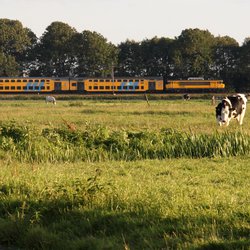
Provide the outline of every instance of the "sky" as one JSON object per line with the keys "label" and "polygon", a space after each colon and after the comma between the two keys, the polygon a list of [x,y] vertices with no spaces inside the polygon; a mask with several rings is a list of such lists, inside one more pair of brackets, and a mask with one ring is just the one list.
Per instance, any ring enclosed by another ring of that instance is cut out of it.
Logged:
{"label": "sky", "polygon": [[137,42],[155,37],[175,38],[179,36],[183,30],[191,28],[197,28],[203,30],[207,30],[215,36],[229,36],[234,38],[241,46],[245,38],[250,37],[250,30],[248,25],[250,24],[250,0],[0,0],[0,18],[5,18],[13,20],[18,20],[26,27],[30,29],[40,38],[46,29],[52,22],[57,21],[63,22],[80,32],[85,30],[94,31],[102,35],[110,42],[116,45],[129,39]]}

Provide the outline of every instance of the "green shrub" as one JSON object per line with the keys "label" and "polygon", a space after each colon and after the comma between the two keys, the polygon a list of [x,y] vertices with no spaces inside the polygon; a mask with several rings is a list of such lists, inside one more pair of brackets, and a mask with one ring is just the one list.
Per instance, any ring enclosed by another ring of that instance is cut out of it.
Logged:
{"label": "green shrub", "polygon": [[46,128],[41,131],[11,122],[11,123],[0,125],[0,155],[9,154],[11,158],[29,162],[53,162],[66,161],[70,162],[81,161],[89,161],[122,160],[127,161],[145,159],[153,159],[176,158],[184,157],[189,158],[218,157],[225,157],[241,155],[249,155],[250,151],[250,136],[241,132],[217,132],[210,134],[197,134],[181,132],[171,129],[161,129],[157,132],[147,131],[142,131],[136,132],[123,130],[119,131],[111,131],[106,128],[99,125],[95,126],[87,125],[84,130],[77,130],[73,131],[67,128]]}

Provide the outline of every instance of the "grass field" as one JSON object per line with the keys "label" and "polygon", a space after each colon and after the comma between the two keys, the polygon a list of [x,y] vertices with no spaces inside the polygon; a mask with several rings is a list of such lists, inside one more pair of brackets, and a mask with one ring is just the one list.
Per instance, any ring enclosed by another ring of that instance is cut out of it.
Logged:
{"label": "grass field", "polygon": [[248,110],[241,129],[234,120],[228,128],[219,128],[215,120],[215,106],[211,105],[210,100],[197,99],[185,102],[181,100],[149,100],[150,106],[143,100],[120,100],[58,100],[57,106],[47,105],[41,100],[2,100],[0,107],[1,127],[0,140],[0,214],[0,245],[13,246],[17,249],[244,249],[250,249],[250,186],[249,182],[250,128]]}

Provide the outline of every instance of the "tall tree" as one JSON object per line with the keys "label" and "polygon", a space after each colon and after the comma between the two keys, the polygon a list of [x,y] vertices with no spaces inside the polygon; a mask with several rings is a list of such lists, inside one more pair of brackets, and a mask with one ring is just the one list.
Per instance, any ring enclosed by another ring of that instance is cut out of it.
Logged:
{"label": "tall tree", "polygon": [[168,77],[171,73],[171,54],[170,56],[171,46],[173,41],[172,39],[164,38],[160,38],[154,37],[153,39],[147,40],[142,41],[141,46],[140,44],[141,49],[141,53],[143,64],[143,69],[144,75],[149,76],[166,76]]}
{"label": "tall tree", "polygon": [[186,78],[190,76],[199,76],[210,77],[211,73],[212,54],[213,50],[214,42],[214,36],[210,32],[206,30],[192,29],[187,29],[182,31],[181,35],[176,39],[174,49],[174,76],[180,78],[178,77]]}
{"label": "tall tree", "polygon": [[119,64],[117,75],[122,76],[140,76],[144,75],[143,68],[143,59],[142,57],[140,43],[134,41],[128,40],[126,42],[122,42],[118,47],[119,49],[118,62],[118,66]]}
{"label": "tall tree", "polygon": [[19,73],[19,68],[18,64],[13,56],[9,55],[4,55],[6,54],[1,51],[0,52],[0,76],[17,76]]}
{"label": "tall tree", "polygon": [[233,83],[234,75],[235,75],[238,62],[239,52],[239,45],[236,40],[228,36],[219,37],[221,36],[215,38],[215,42],[213,59],[212,68],[214,78],[223,79],[227,85],[226,87],[230,88],[234,88]]}
{"label": "tall tree", "polygon": [[22,23],[16,20],[0,19],[0,51],[1,63],[5,62],[2,66],[1,74],[6,74],[10,76],[14,76],[20,74],[22,69],[22,61],[31,45],[32,45],[31,32],[29,29],[23,27]]}
{"label": "tall tree", "polygon": [[92,32],[86,30],[79,34],[75,38],[75,53],[77,60],[77,65],[76,72],[78,75],[97,76],[105,76],[110,75],[112,70],[112,66],[116,64],[117,60],[117,56],[118,52],[116,46],[109,42],[103,36],[96,32]]}
{"label": "tall tree", "polygon": [[38,44],[35,49],[37,54],[38,62],[36,72],[37,74],[47,76],[68,76],[74,64],[73,41],[76,34],[76,30],[68,25],[62,22],[53,22],[47,27]]}
{"label": "tall tree", "polygon": [[250,38],[246,38],[243,44],[239,49],[239,61],[238,61],[236,74],[234,79],[235,83],[235,87],[236,91],[239,91],[250,92]]}

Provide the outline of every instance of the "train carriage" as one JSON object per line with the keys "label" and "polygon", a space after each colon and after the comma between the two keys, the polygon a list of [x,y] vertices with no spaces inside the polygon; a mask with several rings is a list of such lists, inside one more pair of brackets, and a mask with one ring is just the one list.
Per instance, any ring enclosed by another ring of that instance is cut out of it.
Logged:
{"label": "train carriage", "polygon": [[115,79],[107,78],[102,78],[100,79],[96,78],[86,79],[84,81],[84,86],[85,92],[90,93],[110,93],[114,92],[119,93],[142,93],[149,92],[156,93],[162,91],[163,91],[163,82],[161,79],[153,78],[114,78]]}
{"label": "train carriage", "polygon": [[225,85],[222,80],[205,80],[202,78],[190,78],[186,80],[168,80],[165,86],[166,92],[177,92],[181,93],[188,92],[196,92],[200,93],[207,92],[219,92],[224,90],[225,86]]}
{"label": "train carriage", "polygon": [[2,77],[1,79],[0,77],[0,93],[24,93],[45,92],[53,92],[54,90],[54,86],[52,82],[51,78],[17,78],[5,77],[7,78]]}

